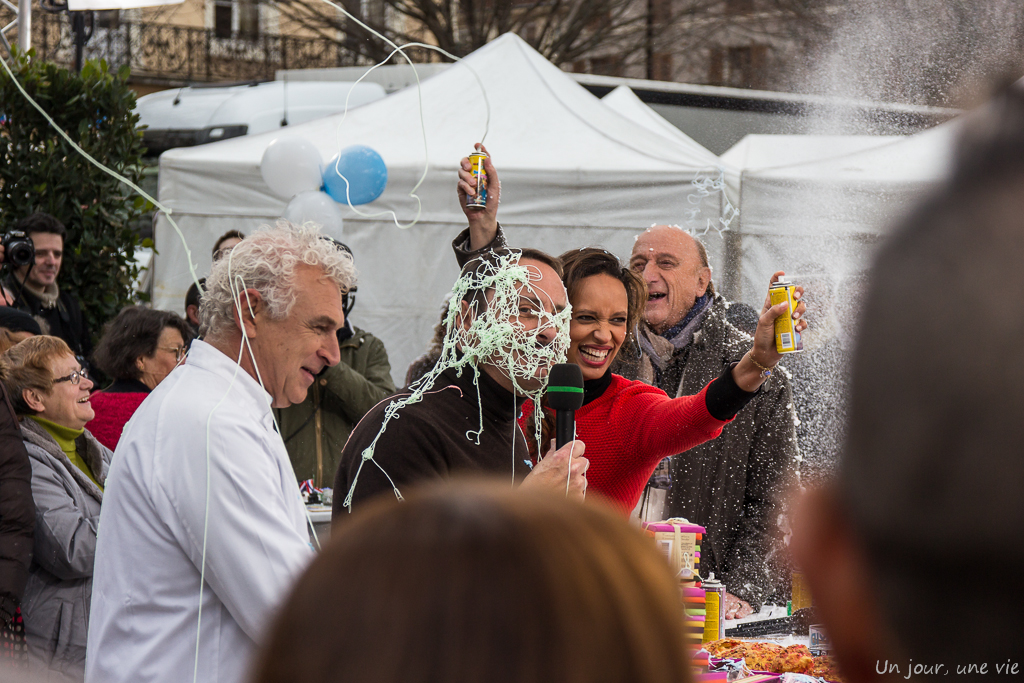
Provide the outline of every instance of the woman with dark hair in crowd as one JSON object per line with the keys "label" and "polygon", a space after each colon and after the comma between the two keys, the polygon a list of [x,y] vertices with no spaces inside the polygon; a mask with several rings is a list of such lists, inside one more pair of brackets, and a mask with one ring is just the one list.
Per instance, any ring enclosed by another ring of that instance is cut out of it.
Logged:
{"label": "woman with dark hair in crowd", "polygon": [[383,495],[353,515],[336,533],[300,580],[277,619],[259,659],[255,677],[256,683],[288,683],[298,680],[356,683],[561,683],[570,682],[688,683],[690,676],[678,587],[667,564],[651,541],[612,512],[537,491],[512,490],[505,483],[436,485],[411,492],[404,503]]}
{"label": "woman with dark hair in crowd", "polygon": [[183,359],[192,336],[190,327],[182,318],[171,312],[148,309],[140,306],[129,306],[122,310],[108,326],[94,355],[94,364],[115,381],[106,389],[94,393],[91,400],[97,417],[90,424],[90,430],[102,444],[113,450],[117,445],[124,426],[145,398]]}
{"label": "woman with dark hair in crowd", "polygon": [[45,667],[70,681],[83,679],[97,529],[104,486],[112,454],[84,428],[94,415],[88,394],[93,384],[68,345],[58,337],[40,335],[18,343],[0,358],[0,374],[20,419],[21,435],[31,463],[31,488],[35,511],[35,536],[32,562],[22,606],[30,659],[36,666]]}

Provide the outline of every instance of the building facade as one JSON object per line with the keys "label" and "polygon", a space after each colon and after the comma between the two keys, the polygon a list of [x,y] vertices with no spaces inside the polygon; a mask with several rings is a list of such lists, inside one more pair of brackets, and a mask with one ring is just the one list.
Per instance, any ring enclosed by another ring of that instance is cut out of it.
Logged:
{"label": "building facade", "polygon": [[[167,88],[206,83],[240,82],[273,79],[277,70],[341,66],[354,63],[348,50],[333,36],[311,31],[282,20],[274,5],[256,0],[186,0],[181,4],[137,9],[82,12],[85,43],[82,52],[83,59],[104,59],[112,70],[128,65],[131,69],[131,82],[140,95]],[[73,18],[66,12],[48,12],[37,7],[32,16],[32,45],[41,58],[71,67],[76,59],[76,37]],[[14,16],[2,9],[0,21],[5,24]]]}

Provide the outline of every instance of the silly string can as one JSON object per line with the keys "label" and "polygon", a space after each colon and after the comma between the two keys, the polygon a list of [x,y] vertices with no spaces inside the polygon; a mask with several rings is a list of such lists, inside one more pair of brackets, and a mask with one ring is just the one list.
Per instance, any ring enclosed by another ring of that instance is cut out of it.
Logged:
{"label": "silly string can", "polygon": [[724,638],[725,618],[725,602],[724,598],[725,586],[719,581],[715,580],[713,573],[701,585],[705,592],[705,616],[703,642],[705,643]]}
{"label": "silly string can", "polygon": [[796,286],[781,278],[771,285],[769,291],[771,305],[774,306],[785,301],[789,301],[789,310],[781,316],[776,319],[774,325],[777,351],[781,354],[803,351],[801,335],[796,329],[796,322],[792,317],[792,313],[796,308],[798,300],[794,298]]}
{"label": "silly string can", "polygon": [[466,203],[466,207],[474,209],[482,209],[486,208],[487,198],[487,176],[484,166],[484,161],[488,155],[482,152],[474,151],[468,157],[471,164],[471,172],[476,181],[476,196],[467,196]]}

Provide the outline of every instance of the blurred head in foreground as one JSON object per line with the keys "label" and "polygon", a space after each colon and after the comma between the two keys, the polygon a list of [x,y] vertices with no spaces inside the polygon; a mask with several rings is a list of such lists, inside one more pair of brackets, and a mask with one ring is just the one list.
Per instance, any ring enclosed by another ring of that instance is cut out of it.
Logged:
{"label": "blurred head in foreground", "polygon": [[689,682],[678,588],[665,561],[651,541],[612,512],[549,495],[509,488],[507,484],[464,483],[420,489],[401,502],[382,496],[343,525],[306,572],[280,614],[258,664],[256,682],[283,683],[298,680],[370,683],[421,683],[447,681],[466,683],[514,683]]}
{"label": "blurred head in foreground", "polygon": [[[1024,92],[1013,88],[972,117],[958,149],[952,177],[892,234],[874,261],[858,333],[846,445],[835,490],[812,493],[805,502],[794,537],[797,555],[849,681],[877,680],[883,668],[894,678],[907,678],[909,664],[944,665],[943,673],[959,674],[957,667],[988,662],[988,673],[1009,659],[1020,661],[1024,631],[1019,615],[1024,607],[1024,498],[1019,490],[1024,479],[1024,419],[1024,233]],[[983,615],[984,625],[957,620],[974,613]]]}

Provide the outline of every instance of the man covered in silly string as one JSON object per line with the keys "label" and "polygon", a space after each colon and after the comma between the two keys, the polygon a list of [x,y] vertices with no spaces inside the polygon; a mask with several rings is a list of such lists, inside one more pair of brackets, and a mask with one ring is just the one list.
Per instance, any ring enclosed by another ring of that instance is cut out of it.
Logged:
{"label": "man covered in silly string", "polygon": [[416,483],[465,475],[503,476],[512,484],[545,487],[579,496],[585,492],[587,462],[582,441],[573,441],[532,464],[525,437],[516,422],[522,403],[530,396],[537,405],[551,367],[565,359],[570,314],[559,261],[541,251],[498,248],[473,255],[457,248],[462,272],[453,289],[445,322],[448,330],[439,362],[423,379],[373,408],[354,430],[343,451],[335,482],[334,520],[345,517],[358,503],[385,492],[401,497],[402,490]]}

